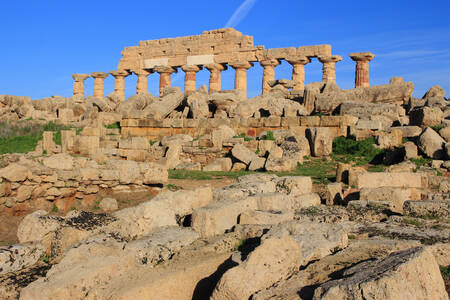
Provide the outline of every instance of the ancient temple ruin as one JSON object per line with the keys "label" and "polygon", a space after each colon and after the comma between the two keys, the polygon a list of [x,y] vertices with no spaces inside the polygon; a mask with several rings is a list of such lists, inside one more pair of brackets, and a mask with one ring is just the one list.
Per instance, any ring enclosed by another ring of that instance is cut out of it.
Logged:
{"label": "ancient temple ruin", "polygon": [[[118,70],[107,73],[103,72],[94,72],[90,74],[73,74],[74,82],[73,93],[84,97],[84,81],[90,77],[94,77],[94,97],[104,97],[104,80],[110,73],[115,79],[115,86],[114,91],[121,99],[125,101],[125,77],[133,74],[137,76],[136,94],[147,92],[147,77],[154,73],[159,73],[159,80],[160,94],[167,87],[171,87],[171,75],[181,69],[185,74],[185,95],[196,90],[196,73],[205,67],[210,72],[209,87],[209,92],[221,91],[221,72],[225,70],[230,66],[235,70],[235,87],[245,99],[247,90],[247,70],[257,62],[263,67],[262,82],[262,94],[269,92],[271,88],[268,83],[275,79],[275,68],[283,59],[292,65],[292,80],[297,83],[292,89],[302,95],[305,85],[305,65],[311,62],[311,58],[317,58],[323,65],[323,71],[322,82],[327,83],[336,81],[335,64],[343,59],[340,55],[333,55],[331,45],[300,46],[296,47],[267,49],[263,46],[255,46],[252,37],[230,28],[206,31],[200,35],[154,40],[141,41],[138,46],[125,47],[118,65]],[[357,62],[356,69],[355,83],[356,87],[367,87],[369,83],[369,74],[368,63],[375,55],[367,53],[353,53],[349,56]]]}

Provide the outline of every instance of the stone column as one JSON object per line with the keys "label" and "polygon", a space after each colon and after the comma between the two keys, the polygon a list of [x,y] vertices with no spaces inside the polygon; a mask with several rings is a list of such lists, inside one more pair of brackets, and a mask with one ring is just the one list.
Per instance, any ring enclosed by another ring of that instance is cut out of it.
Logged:
{"label": "stone column", "polygon": [[94,97],[99,98],[104,98],[104,79],[108,77],[108,73],[102,72],[93,72],[91,74],[94,79]]}
{"label": "stone column", "polygon": [[84,99],[85,94],[84,89],[84,81],[88,78],[92,76],[88,74],[73,74],[72,77],[74,79],[73,88],[73,96],[82,96]]}
{"label": "stone column", "polygon": [[252,62],[244,61],[242,62],[229,63],[231,64],[229,65],[235,69],[235,89],[240,91],[242,96],[245,98],[247,97],[247,70],[251,67],[253,66]]}
{"label": "stone column", "polygon": [[202,67],[201,66],[193,65],[185,65],[180,68],[185,72],[185,84],[184,91],[185,95],[187,95],[195,91],[196,91],[196,73],[202,69]]}
{"label": "stone column", "polygon": [[171,86],[171,82],[170,75],[175,72],[176,72],[176,69],[173,68],[168,66],[157,66],[153,69],[160,74],[160,97],[161,95],[162,97],[164,88],[169,87]]}
{"label": "stone column", "polygon": [[137,70],[132,70],[132,72],[136,75],[137,75],[136,94],[148,93],[148,81],[147,76],[154,72],[153,71],[141,69]]}
{"label": "stone column", "polygon": [[290,58],[287,60],[293,67],[292,76],[292,80],[296,82],[296,84],[293,88],[293,91],[304,91],[305,85],[305,65],[311,62],[311,61],[308,57],[304,56],[297,56],[299,57],[294,57]]}
{"label": "stone column", "polygon": [[342,57],[338,55],[333,55],[331,56],[326,56],[318,57],[319,61],[323,63],[323,72],[322,81],[323,83],[332,82],[336,83],[335,64],[343,59],[342,58]]}
{"label": "stone column", "polygon": [[261,66],[265,69],[263,70],[262,89],[262,94],[266,94],[266,93],[270,92],[271,88],[269,84],[267,83],[270,81],[274,81],[275,79],[275,72],[274,68],[281,63],[280,62],[280,61],[276,59],[269,59],[261,61],[260,62]]}
{"label": "stone column", "polygon": [[117,70],[115,71],[110,71],[109,73],[115,78],[114,83],[114,93],[115,93],[120,97],[122,101],[125,101],[125,83],[124,78],[131,74],[128,71],[124,70]]}
{"label": "stone column", "polygon": [[225,70],[227,70],[227,66],[222,64],[215,63],[213,64],[209,64],[204,66],[210,71],[209,88],[209,92],[211,93],[216,92],[221,90],[221,72]]}
{"label": "stone column", "polygon": [[369,79],[369,63],[375,56],[375,55],[369,52],[362,52],[360,53],[352,53],[349,55],[352,60],[356,61],[355,80],[355,88],[364,87],[368,87],[370,86]]}

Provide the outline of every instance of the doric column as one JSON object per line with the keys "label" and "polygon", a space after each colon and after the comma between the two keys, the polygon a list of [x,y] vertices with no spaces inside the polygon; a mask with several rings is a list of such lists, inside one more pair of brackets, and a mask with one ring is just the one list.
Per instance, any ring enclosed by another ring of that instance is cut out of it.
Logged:
{"label": "doric column", "polygon": [[115,78],[114,83],[114,93],[115,93],[120,97],[122,101],[125,101],[125,82],[124,78],[131,74],[127,71],[123,70],[117,70],[115,71],[110,71],[109,73]]}
{"label": "doric column", "polygon": [[104,79],[108,77],[108,73],[102,72],[93,72],[91,74],[94,79],[94,97],[99,98],[104,98]]}
{"label": "doric column", "polygon": [[263,68],[262,90],[262,94],[266,94],[266,93],[270,92],[271,88],[268,83],[270,81],[274,81],[275,79],[275,72],[274,68],[281,63],[280,62],[280,61],[276,59],[265,59],[267,60],[260,61],[260,63]]}
{"label": "doric column", "polygon": [[375,56],[375,55],[369,52],[363,52],[359,53],[352,53],[348,56],[350,56],[352,60],[356,61],[355,80],[355,88],[364,87],[369,87],[370,83],[369,82],[369,63]]}
{"label": "doric column", "polygon": [[83,99],[85,95],[84,90],[84,81],[88,78],[92,76],[88,74],[73,74],[72,76],[74,80],[73,87],[73,95],[76,96],[78,95],[83,97]]}
{"label": "doric column", "polygon": [[244,61],[242,62],[229,63],[231,64],[229,65],[235,69],[235,89],[241,91],[241,95],[245,98],[247,97],[247,70],[251,67],[253,66],[252,62]]}
{"label": "doric column", "polygon": [[331,56],[326,56],[318,57],[319,61],[323,63],[323,71],[322,82],[326,83],[329,82],[336,82],[335,64],[343,59],[342,58],[342,57],[338,55],[333,55]]}
{"label": "doric column", "polygon": [[148,81],[147,76],[154,72],[150,70],[138,69],[132,71],[138,78],[137,77],[136,90],[136,94],[147,93],[148,91]]}
{"label": "doric column", "polygon": [[185,86],[184,91],[186,96],[187,95],[195,91],[196,91],[196,73],[202,69],[202,67],[201,66],[193,65],[185,65],[180,68],[185,72]]}
{"label": "doric column", "polygon": [[205,65],[205,69],[206,68],[210,71],[209,88],[209,92],[211,93],[216,92],[221,90],[221,72],[225,70],[227,70],[227,66],[223,64],[213,63],[215,64],[209,64]]}
{"label": "doric column", "polygon": [[157,66],[153,69],[160,74],[160,97],[161,95],[162,97],[164,88],[172,86],[171,85],[170,75],[175,72],[176,72],[176,69],[173,68],[168,66]]}
{"label": "doric column", "polygon": [[293,88],[294,91],[303,91],[305,86],[305,65],[311,62],[311,61],[308,57],[304,56],[300,56],[296,57],[293,57],[286,60],[293,66],[292,76],[292,80],[296,82],[296,84]]}

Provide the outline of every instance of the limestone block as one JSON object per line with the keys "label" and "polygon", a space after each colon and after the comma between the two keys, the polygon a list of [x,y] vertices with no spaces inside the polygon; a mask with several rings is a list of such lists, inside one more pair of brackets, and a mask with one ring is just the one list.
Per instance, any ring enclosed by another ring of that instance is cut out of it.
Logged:
{"label": "limestone block", "polygon": [[203,171],[223,171],[227,172],[231,170],[232,166],[232,161],[230,158],[226,157],[227,158],[219,158],[205,166],[204,168],[203,166]]}
{"label": "limestone block", "polygon": [[61,145],[62,153],[67,153],[71,151],[73,151],[74,143],[74,138],[76,134],[77,133],[73,130],[61,130]]}
{"label": "limestone block", "polygon": [[113,211],[118,209],[118,204],[116,199],[112,198],[104,198],[100,201],[99,206],[103,211]]}
{"label": "limestone block", "polygon": [[247,166],[246,164],[239,162],[235,162],[232,167],[231,171],[239,171],[246,170]]}
{"label": "limestone block", "polygon": [[401,126],[399,127],[392,127],[391,129],[401,130],[402,132],[402,136],[407,138],[419,136],[421,134],[422,130],[419,126]]}
{"label": "limestone block", "polygon": [[333,205],[342,203],[344,198],[342,191],[342,185],[339,181],[335,183],[331,183],[326,186],[325,195],[325,203],[328,205]]}
{"label": "limestone block", "polygon": [[146,184],[163,184],[167,183],[168,179],[168,173],[167,168],[159,164],[148,162],[150,163],[141,163],[140,165],[141,171],[144,175],[143,178],[143,183]]}
{"label": "limestone block", "polygon": [[47,157],[46,156],[43,160],[44,167],[45,166],[52,169],[63,170],[72,170],[74,166],[74,162],[72,156],[69,155],[64,153],[60,153],[62,154],[57,154]]}
{"label": "limestone block", "polygon": [[447,142],[450,142],[450,126],[446,126],[439,130],[439,133],[442,138],[445,138],[443,139]]}
{"label": "limestone block", "polygon": [[404,214],[413,216],[418,217],[427,217],[431,216],[444,218],[448,218],[450,215],[450,201],[405,201],[403,207]]}
{"label": "limestone block", "polygon": [[369,295],[373,299],[441,299],[443,300],[448,298],[438,265],[430,250],[421,247],[417,247],[393,253],[387,257],[373,261],[356,265],[356,266],[345,271],[343,279],[329,281],[321,285],[315,290],[313,300],[323,299],[361,299]]}
{"label": "limestone block", "polygon": [[84,127],[80,134],[82,136],[100,136],[100,128],[94,127]]}
{"label": "limestone block", "polygon": [[13,245],[0,247],[0,275],[6,274],[6,273],[19,271],[26,268],[30,267],[38,262],[40,258],[44,255],[45,251],[45,247],[39,243],[30,242],[26,243]]}
{"label": "limestone block", "polygon": [[249,165],[248,169],[251,171],[261,170],[264,169],[264,164],[265,166],[266,159],[262,157],[256,157],[252,159],[250,164]]}
{"label": "limestone block", "polygon": [[255,210],[252,210],[241,213],[239,217],[239,224],[278,224],[287,221],[291,220],[295,217],[293,211],[286,212],[280,211],[271,211]]}
{"label": "limestone block", "polygon": [[184,99],[184,95],[179,88],[170,88],[165,92],[163,97],[161,97],[161,101],[158,101],[150,104],[146,109],[148,112],[148,116],[150,116],[157,120],[161,120],[168,116],[173,110],[179,106]]}
{"label": "limestone block", "polygon": [[27,167],[20,165],[16,163],[12,163],[7,166],[7,167],[0,169],[0,177],[7,180],[11,182],[21,182],[27,179],[32,177],[31,171]]}
{"label": "limestone block", "polygon": [[373,120],[361,119],[357,122],[356,127],[356,129],[361,130],[382,130],[383,128],[383,126],[380,120]]}
{"label": "limestone block", "polygon": [[306,132],[307,137],[309,141],[311,152],[312,155],[316,157],[325,156],[329,156],[332,152],[332,139],[329,128],[324,127],[320,127],[316,128],[308,128]]}
{"label": "limestone block", "polygon": [[257,156],[254,151],[252,151],[247,148],[241,144],[238,144],[234,146],[231,152],[232,152],[233,157],[248,165],[249,165],[252,160],[258,157]]}
{"label": "limestone block", "polygon": [[380,132],[376,137],[376,142],[381,148],[385,149],[397,147],[401,145],[402,143],[402,131],[400,130],[394,129],[389,132]]}
{"label": "limestone block", "polygon": [[416,145],[412,142],[407,142],[404,144],[405,154],[405,159],[417,158],[418,156],[418,149]]}
{"label": "limestone block", "polygon": [[434,126],[439,125],[441,124],[444,117],[442,110],[438,107],[433,107],[433,108],[424,106],[426,107],[424,107],[416,108],[411,111],[410,112],[410,124],[412,125],[423,126]]}
{"label": "limestone block", "polygon": [[48,154],[52,154],[54,151],[56,147],[56,145],[53,140],[53,132],[51,131],[45,131],[43,134],[43,139],[42,146],[43,150],[47,152]]}
{"label": "limestone block", "polygon": [[282,158],[275,158],[269,157],[266,161],[265,167],[266,171],[275,172],[279,172],[290,171],[294,170],[297,166],[297,162],[296,161],[292,159]]}
{"label": "limestone block", "polygon": [[150,145],[146,138],[142,137],[132,137],[131,140],[131,149],[138,150],[148,150],[150,147]]}
{"label": "limestone block", "polygon": [[390,187],[407,188],[427,188],[428,184],[425,175],[421,173],[408,173],[410,172],[398,173],[378,172],[372,173],[370,172],[360,173],[357,179],[357,189],[368,188]]}
{"label": "limestone block", "polygon": [[444,139],[430,127],[427,127],[422,133],[419,137],[418,141],[418,145],[419,149],[429,157],[435,159],[444,159],[445,157],[444,145],[445,143]]}

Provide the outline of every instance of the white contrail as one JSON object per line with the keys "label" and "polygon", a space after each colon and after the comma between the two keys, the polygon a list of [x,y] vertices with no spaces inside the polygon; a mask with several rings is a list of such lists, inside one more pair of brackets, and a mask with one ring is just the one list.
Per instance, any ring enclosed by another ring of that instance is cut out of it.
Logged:
{"label": "white contrail", "polygon": [[[225,26],[225,28],[237,26],[248,14],[257,1],[258,0],[245,0],[234,12],[230,18],[228,20]],[[179,72],[176,74],[171,77],[172,83],[178,82],[181,78],[182,79],[184,73]]]}
{"label": "white contrail", "polygon": [[258,0],[245,0],[237,9],[229,19],[227,22],[225,26],[226,28],[230,27],[234,27],[238,25],[247,15],[256,2]]}

